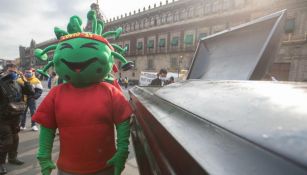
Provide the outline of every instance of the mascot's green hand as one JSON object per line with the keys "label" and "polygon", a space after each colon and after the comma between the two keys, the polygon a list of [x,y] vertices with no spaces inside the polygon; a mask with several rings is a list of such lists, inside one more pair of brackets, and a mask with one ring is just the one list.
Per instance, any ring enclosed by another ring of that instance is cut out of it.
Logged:
{"label": "mascot's green hand", "polygon": [[126,160],[127,160],[129,152],[128,150],[130,131],[130,124],[129,120],[127,120],[123,122],[117,125],[116,124],[117,138],[117,150],[114,156],[108,161],[107,160],[107,164],[115,166],[114,167],[115,171],[114,170],[114,175],[120,175],[121,173],[124,169]]}
{"label": "mascot's green hand", "polygon": [[41,167],[41,173],[44,175],[50,175],[52,170],[56,168],[55,164],[53,163],[51,159],[51,155],[53,144],[54,139],[55,135],[55,129],[53,129],[45,128],[45,127],[41,125],[40,127],[39,144],[39,149],[37,154],[37,158]]}
{"label": "mascot's green hand", "polygon": [[50,175],[52,170],[56,168],[55,164],[50,160],[39,160],[41,168],[41,171],[42,175]]}

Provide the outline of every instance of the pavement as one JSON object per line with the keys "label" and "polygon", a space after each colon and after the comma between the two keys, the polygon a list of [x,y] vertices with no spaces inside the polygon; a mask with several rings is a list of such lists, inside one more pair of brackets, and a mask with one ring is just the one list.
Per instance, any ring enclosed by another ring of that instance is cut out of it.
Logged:
{"label": "pavement", "polygon": [[[24,161],[25,164],[18,166],[6,164],[8,171],[7,175],[40,175],[40,168],[35,156],[38,149],[38,139],[39,133],[37,132],[31,131],[30,126],[30,115],[28,114],[26,126],[28,129],[19,133],[20,141],[18,152],[19,152],[18,157],[19,159]],[[129,150],[130,154],[126,163],[125,169],[121,175],[139,175],[138,167],[135,156],[133,146],[132,148],[132,143],[130,140]],[[59,136],[56,136],[53,147],[52,156],[53,161],[56,162],[59,152]],[[42,96],[38,101],[38,105],[43,98],[47,95],[48,91],[45,87],[45,89]],[[128,89],[123,89],[125,96],[128,97]],[[56,175],[58,170],[53,170],[51,175]],[[43,86],[46,87],[46,83],[44,81]]]}

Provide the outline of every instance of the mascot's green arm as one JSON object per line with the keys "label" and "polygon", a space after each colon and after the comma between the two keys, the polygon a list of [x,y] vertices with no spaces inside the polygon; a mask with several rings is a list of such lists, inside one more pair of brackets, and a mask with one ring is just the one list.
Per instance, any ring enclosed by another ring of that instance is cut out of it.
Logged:
{"label": "mascot's green arm", "polygon": [[117,137],[117,150],[114,156],[107,162],[109,165],[113,165],[115,169],[114,175],[120,175],[121,173],[124,169],[126,160],[127,160],[129,152],[128,150],[130,131],[130,121],[129,119],[116,125]]}
{"label": "mascot's green arm", "polygon": [[41,167],[41,169],[42,175],[50,175],[52,170],[56,168],[55,164],[52,161],[51,155],[56,129],[52,129],[46,128],[45,127],[41,125],[40,127],[39,142],[39,149],[37,154],[37,158]]}

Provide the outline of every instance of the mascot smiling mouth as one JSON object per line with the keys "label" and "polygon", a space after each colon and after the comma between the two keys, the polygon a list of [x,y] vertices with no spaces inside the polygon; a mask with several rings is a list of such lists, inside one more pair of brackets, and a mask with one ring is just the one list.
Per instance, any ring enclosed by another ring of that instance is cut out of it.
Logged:
{"label": "mascot smiling mouth", "polygon": [[75,72],[79,73],[80,72],[84,70],[86,68],[92,63],[96,62],[99,59],[95,57],[83,62],[71,62],[64,60],[66,59],[61,59],[62,62],[68,67]]}

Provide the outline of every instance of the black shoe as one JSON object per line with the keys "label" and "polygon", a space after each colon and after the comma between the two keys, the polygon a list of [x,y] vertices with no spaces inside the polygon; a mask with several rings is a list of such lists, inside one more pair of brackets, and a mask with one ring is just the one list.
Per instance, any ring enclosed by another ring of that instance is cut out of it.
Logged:
{"label": "black shoe", "polygon": [[10,159],[9,158],[8,163],[16,165],[23,165],[24,163],[24,162],[17,159],[17,158],[15,159]]}
{"label": "black shoe", "polygon": [[0,175],[3,175],[7,173],[7,169],[2,165],[4,164],[0,164]]}

